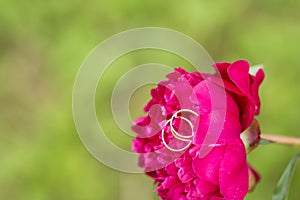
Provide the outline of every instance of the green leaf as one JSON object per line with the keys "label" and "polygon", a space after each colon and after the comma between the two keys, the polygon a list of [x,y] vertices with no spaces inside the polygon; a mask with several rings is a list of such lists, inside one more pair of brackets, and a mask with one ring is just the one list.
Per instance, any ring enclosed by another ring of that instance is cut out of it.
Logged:
{"label": "green leaf", "polygon": [[297,161],[300,156],[300,153],[299,153],[293,157],[287,166],[280,178],[274,191],[272,200],[285,200],[286,197],[288,192],[288,188],[294,171],[295,166]]}
{"label": "green leaf", "polygon": [[259,143],[259,145],[262,145],[271,144],[275,142],[269,140],[263,139],[261,139]]}

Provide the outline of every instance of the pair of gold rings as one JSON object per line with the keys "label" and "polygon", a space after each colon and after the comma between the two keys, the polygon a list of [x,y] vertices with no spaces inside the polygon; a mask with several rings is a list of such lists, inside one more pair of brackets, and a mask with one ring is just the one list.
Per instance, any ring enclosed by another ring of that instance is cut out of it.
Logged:
{"label": "pair of gold rings", "polygon": [[[181,148],[177,149],[175,149],[169,146],[166,142],[164,136],[165,132],[163,127],[162,131],[162,141],[165,147],[170,150],[174,152],[180,152],[185,150],[192,144],[193,138],[195,134],[194,130],[194,126],[190,120],[185,117],[181,116],[178,116],[178,114],[183,113],[189,113],[195,116],[199,116],[195,111],[188,109],[183,109],[176,111],[172,116],[164,125],[165,128],[169,123],[172,135],[177,139],[181,141],[187,142],[187,145]],[[189,135],[183,135],[174,129],[173,122],[175,118],[180,118],[184,121],[190,126],[191,130],[191,134]]]}

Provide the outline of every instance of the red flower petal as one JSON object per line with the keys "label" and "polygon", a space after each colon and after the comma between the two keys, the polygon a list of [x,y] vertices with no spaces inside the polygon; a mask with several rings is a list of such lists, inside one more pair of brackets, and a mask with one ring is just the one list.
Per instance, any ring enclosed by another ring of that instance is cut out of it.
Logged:
{"label": "red flower petal", "polygon": [[194,159],[192,165],[193,165],[193,169],[195,173],[199,178],[210,182],[216,185],[219,185],[219,174],[215,172],[219,172],[220,165],[224,155],[225,151],[225,146],[219,146],[214,148],[203,158],[199,158],[197,155]]}
{"label": "red flower petal", "polygon": [[225,199],[230,200],[243,200],[248,191],[248,167],[246,159],[246,152],[243,143],[239,138],[234,143],[227,144],[225,154],[220,166],[220,190]]}

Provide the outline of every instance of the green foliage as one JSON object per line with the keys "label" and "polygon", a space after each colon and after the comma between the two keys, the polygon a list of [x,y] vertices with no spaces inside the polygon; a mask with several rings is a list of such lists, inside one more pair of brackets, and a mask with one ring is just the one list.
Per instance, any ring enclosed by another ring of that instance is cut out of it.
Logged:
{"label": "green foliage", "polygon": [[300,156],[300,153],[299,153],[293,157],[282,174],[278,182],[274,192],[273,195],[273,200],[285,200],[287,196],[289,185],[291,181],[292,177],[294,173],[294,168],[295,170],[296,163]]}

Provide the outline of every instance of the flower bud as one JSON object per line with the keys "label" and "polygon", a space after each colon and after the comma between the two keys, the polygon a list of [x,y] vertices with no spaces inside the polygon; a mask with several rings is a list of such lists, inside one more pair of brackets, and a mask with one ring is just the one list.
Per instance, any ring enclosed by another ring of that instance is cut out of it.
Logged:
{"label": "flower bud", "polygon": [[248,153],[249,153],[258,146],[258,145],[260,141],[260,135],[261,133],[259,124],[257,120],[255,119],[254,118],[250,126],[241,134],[241,138],[245,146],[247,154]]}

